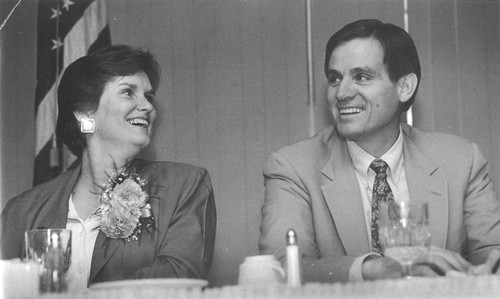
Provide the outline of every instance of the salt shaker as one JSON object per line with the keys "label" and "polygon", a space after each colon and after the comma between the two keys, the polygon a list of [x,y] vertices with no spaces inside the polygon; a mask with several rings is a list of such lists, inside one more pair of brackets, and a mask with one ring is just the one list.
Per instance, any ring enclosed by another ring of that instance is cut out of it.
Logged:
{"label": "salt shaker", "polygon": [[295,232],[293,229],[289,229],[286,235],[286,275],[287,285],[296,287],[301,285],[302,281],[301,261],[300,257],[299,248],[297,242],[297,237]]}

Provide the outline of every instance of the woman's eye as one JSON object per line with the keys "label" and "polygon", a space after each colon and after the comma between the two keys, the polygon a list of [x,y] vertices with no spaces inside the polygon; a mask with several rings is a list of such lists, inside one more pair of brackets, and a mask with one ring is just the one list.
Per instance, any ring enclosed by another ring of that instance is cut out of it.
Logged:
{"label": "woman's eye", "polygon": [[124,90],[123,90],[122,94],[123,94],[130,97],[131,95],[132,97],[133,93],[130,89],[126,89]]}

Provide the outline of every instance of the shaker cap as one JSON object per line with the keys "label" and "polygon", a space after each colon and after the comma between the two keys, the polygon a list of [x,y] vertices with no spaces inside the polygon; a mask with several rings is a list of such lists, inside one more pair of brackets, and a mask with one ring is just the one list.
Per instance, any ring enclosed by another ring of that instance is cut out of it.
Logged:
{"label": "shaker cap", "polygon": [[293,229],[289,229],[286,234],[286,244],[289,245],[297,245],[297,236],[294,230]]}

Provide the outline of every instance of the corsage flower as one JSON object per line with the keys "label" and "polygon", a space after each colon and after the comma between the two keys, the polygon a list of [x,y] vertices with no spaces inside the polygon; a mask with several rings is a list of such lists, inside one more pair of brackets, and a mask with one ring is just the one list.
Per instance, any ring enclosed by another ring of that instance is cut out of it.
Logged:
{"label": "corsage flower", "polygon": [[101,203],[95,214],[100,216],[100,221],[99,228],[107,237],[115,239],[123,239],[127,241],[138,240],[143,229],[153,227],[154,225],[154,219],[151,212],[151,207],[148,203],[149,196],[144,190],[146,182],[135,173],[130,173],[126,171],[119,173],[115,173],[109,178],[109,183],[102,187],[100,199]]}

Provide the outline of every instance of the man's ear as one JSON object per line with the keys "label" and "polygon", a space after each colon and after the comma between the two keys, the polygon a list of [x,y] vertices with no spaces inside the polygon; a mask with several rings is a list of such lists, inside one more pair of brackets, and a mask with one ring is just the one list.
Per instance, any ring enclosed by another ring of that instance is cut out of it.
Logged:
{"label": "man's ear", "polygon": [[406,102],[411,98],[415,91],[417,87],[418,81],[417,77],[413,72],[402,77],[398,80],[398,91],[400,99],[400,102],[404,103]]}

